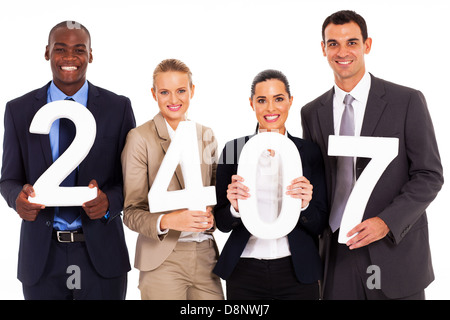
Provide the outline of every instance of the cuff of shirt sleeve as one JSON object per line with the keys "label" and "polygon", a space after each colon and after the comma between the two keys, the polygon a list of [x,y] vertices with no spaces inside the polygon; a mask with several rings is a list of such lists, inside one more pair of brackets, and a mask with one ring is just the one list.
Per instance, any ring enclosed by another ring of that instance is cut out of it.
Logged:
{"label": "cuff of shirt sleeve", "polygon": [[157,223],[156,227],[157,229],[158,235],[162,235],[167,234],[169,230],[168,229],[161,231],[160,227],[160,223],[162,218],[164,214],[161,214],[158,218],[156,223]]}
{"label": "cuff of shirt sleeve", "polygon": [[233,217],[237,218],[241,218],[241,217],[240,213],[236,211],[232,205],[230,207],[230,211]]}

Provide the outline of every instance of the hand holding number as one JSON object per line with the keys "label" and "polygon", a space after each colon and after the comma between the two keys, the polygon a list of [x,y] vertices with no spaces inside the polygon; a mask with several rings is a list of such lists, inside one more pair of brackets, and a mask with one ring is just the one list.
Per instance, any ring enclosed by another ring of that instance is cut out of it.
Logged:
{"label": "hand holding number", "polygon": [[228,185],[227,194],[227,198],[230,202],[234,209],[238,212],[239,212],[238,203],[237,199],[244,200],[250,197],[250,196],[249,192],[248,194],[249,188],[247,187],[242,183],[244,180],[241,176],[237,175],[233,175],[231,184]]}
{"label": "hand holding number", "polygon": [[291,197],[299,199],[302,199],[302,208],[304,208],[308,205],[312,198],[313,191],[313,187],[308,179],[307,179],[303,176],[293,180],[289,186],[287,188],[288,191],[286,193],[287,195],[291,195]]}
{"label": "hand holding number", "polygon": [[23,187],[16,200],[16,210],[21,218],[27,221],[34,221],[41,210],[45,208],[45,205],[37,204],[29,202],[28,197],[34,197],[35,193],[33,187],[29,184],[23,185]]}
{"label": "hand holding number", "polygon": [[99,189],[98,184],[96,180],[92,180],[89,184],[89,188],[97,188],[97,197],[87,202],[83,203],[82,207],[90,219],[97,219],[101,218],[105,215],[108,210],[109,206],[109,201],[105,193],[104,193]]}
{"label": "hand holding number", "polygon": [[199,211],[189,210],[183,209],[174,211],[163,216],[160,223],[160,229],[163,230],[169,229],[181,231],[192,232],[202,232],[207,230],[214,226],[214,219],[211,207],[207,207],[206,211]]}
{"label": "hand holding number", "polygon": [[[350,249],[354,249],[362,247],[374,242],[383,238],[387,235],[389,231],[388,227],[382,219],[378,217],[374,217],[363,221],[348,232],[347,237],[352,237],[346,244]],[[351,236],[356,235],[353,237]]]}

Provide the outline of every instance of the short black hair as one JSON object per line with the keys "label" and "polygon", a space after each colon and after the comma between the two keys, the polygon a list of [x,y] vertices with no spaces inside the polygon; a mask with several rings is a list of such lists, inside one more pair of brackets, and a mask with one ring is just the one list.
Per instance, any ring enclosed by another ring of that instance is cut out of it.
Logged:
{"label": "short black hair", "polygon": [[364,18],[355,12],[350,10],[342,10],[337,12],[336,12],[326,18],[322,26],[322,38],[325,43],[325,31],[326,27],[330,24],[341,25],[354,21],[360,28],[364,43],[368,37],[367,26]]}
{"label": "short black hair", "polygon": [[50,44],[50,40],[52,33],[56,30],[60,28],[75,29],[81,29],[85,31],[87,33],[89,41],[89,45],[91,45],[91,38],[90,33],[87,28],[83,25],[75,21],[64,21],[62,22],[61,22],[56,25],[50,30],[48,40],[48,44]]}
{"label": "short black hair", "polygon": [[286,76],[280,71],[272,69],[267,69],[257,74],[254,79],[251,86],[251,94],[250,96],[252,99],[255,93],[255,88],[258,83],[273,79],[279,80],[284,83],[287,94],[288,92],[289,99],[291,96],[289,83]]}

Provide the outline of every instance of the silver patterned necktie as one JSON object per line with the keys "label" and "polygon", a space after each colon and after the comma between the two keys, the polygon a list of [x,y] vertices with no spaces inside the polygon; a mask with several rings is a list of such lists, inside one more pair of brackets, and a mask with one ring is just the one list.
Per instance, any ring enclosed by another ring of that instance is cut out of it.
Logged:
{"label": "silver patterned necktie", "polygon": [[[339,228],[347,201],[354,185],[354,164],[353,157],[337,157],[337,168],[335,192],[330,214],[329,223],[332,230],[334,232]],[[351,95],[347,94],[344,99],[345,108],[342,116],[339,135],[355,136],[354,112],[352,103],[355,99]]]}

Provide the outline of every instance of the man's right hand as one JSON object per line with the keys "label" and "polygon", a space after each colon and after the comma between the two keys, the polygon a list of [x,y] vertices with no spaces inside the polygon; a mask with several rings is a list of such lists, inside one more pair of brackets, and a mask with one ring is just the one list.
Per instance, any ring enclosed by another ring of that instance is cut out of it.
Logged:
{"label": "man's right hand", "polygon": [[33,187],[29,184],[23,185],[23,187],[16,200],[16,210],[21,218],[27,221],[34,221],[41,210],[45,208],[44,205],[32,203],[28,201],[28,196],[34,197],[35,195]]}

